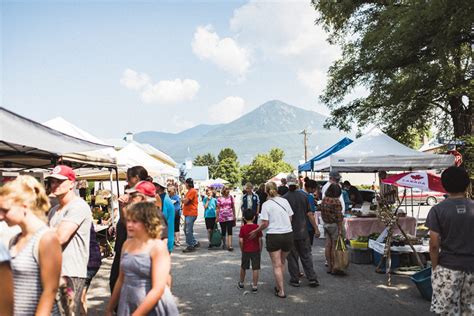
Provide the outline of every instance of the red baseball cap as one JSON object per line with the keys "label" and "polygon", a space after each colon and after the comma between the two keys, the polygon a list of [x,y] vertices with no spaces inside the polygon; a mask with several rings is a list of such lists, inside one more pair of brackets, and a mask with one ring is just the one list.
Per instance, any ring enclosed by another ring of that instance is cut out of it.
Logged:
{"label": "red baseball cap", "polygon": [[76,175],[74,171],[71,167],[64,165],[57,165],[52,171],[46,178],[53,178],[61,180],[66,180],[75,181],[76,179]]}
{"label": "red baseball cap", "polygon": [[153,199],[156,195],[156,189],[152,182],[146,181],[139,181],[134,187],[127,190],[125,192],[129,194],[137,192],[149,197],[153,197]]}

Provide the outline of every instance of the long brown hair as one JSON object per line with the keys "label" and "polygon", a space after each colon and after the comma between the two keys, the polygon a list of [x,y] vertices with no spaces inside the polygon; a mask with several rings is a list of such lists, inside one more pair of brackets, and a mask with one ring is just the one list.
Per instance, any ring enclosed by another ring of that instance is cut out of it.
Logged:
{"label": "long brown hair", "polygon": [[127,209],[127,220],[133,220],[138,221],[143,223],[148,234],[152,238],[157,238],[160,236],[162,228],[162,224],[158,216],[158,210],[156,206],[153,202],[139,202],[130,205]]}

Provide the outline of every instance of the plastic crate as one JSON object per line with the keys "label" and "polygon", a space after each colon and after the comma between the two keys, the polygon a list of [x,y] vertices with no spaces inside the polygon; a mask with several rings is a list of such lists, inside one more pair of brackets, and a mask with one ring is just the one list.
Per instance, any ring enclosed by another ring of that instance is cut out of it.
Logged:
{"label": "plastic crate", "polygon": [[[395,252],[391,252],[391,272],[392,272],[397,268],[400,266],[400,254]],[[375,251],[373,251],[373,262],[375,266],[378,266],[380,261],[382,260],[383,255]],[[384,257],[383,262],[381,268],[381,272],[384,273],[386,272],[386,261]]]}
{"label": "plastic crate", "polygon": [[411,280],[414,282],[423,298],[429,301],[431,301],[432,295],[433,290],[432,289],[431,277],[432,271],[431,267],[429,267],[418,272],[411,276]]}
{"label": "plastic crate", "polygon": [[356,248],[367,249],[368,247],[368,242],[362,242],[355,240],[350,240],[350,245],[352,248]]}
{"label": "plastic crate", "polygon": [[350,262],[356,264],[368,264],[372,263],[373,260],[372,251],[371,249],[368,249],[348,247],[350,254]]}

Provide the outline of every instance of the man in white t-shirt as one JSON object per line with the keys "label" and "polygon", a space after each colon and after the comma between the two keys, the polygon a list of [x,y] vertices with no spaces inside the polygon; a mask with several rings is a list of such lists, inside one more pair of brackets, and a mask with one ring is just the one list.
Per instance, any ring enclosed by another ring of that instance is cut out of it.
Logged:
{"label": "man in white t-shirt", "polygon": [[74,309],[75,315],[84,315],[85,311],[81,299],[87,275],[87,267],[89,256],[90,231],[92,223],[92,215],[88,204],[75,194],[75,185],[76,177],[75,173],[70,167],[63,165],[58,165],[53,170],[51,174],[46,177],[50,181],[51,193],[58,198],[59,204],[53,207],[48,214],[49,225],[55,230],[63,249],[62,271],[61,276],[66,277],[68,285],[74,293]]}
{"label": "man in white t-shirt", "polygon": [[[325,196],[325,193],[329,186],[334,183],[340,185],[341,176],[340,176],[339,172],[335,171],[331,171],[329,174],[329,181],[323,186],[321,191],[322,193],[322,198],[326,197]],[[341,203],[342,208],[342,212],[344,215],[345,205],[343,195],[341,194],[339,198]]]}

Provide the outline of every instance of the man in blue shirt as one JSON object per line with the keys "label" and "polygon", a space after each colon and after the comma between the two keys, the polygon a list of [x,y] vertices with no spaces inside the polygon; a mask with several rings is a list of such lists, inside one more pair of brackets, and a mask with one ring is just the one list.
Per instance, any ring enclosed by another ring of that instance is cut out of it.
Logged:
{"label": "man in blue shirt", "polygon": [[257,223],[258,218],[260,211],[260,201],[258,195],[253,192],[253,187],[252,183],[248,182],[247,184],[246,182],[244,194],[242,200],[242,204],[241,208],[242,214],[247,209],[251,209],[254,213],[255,217],[254,219],[254,223]]}
{"label": "man in blue shirt", "polygon": [[180,230],[181,208],[181,201],[180,196],[176,193],[177,191],[176,187],[172,185],[171,185],[169,186],[168,187],[168,195],[171,200],[172,200],[175,212],[174,229],[174,236],[175,240],[174,245],[178,247],[181,245],[180,242]]}
{"label": "man in blue shirt", "polygon": [[[316,224],[318,224],[318,220],[316,214],[315,215],[316,209],[316,205],[314,196],[314,192],[316,191],[318,185],[316,181],[308,178],[306,178],[304,184],[304,189],[299,190],[302,192],[307,196],[310,207],[311,212],[313,213],[315,218]],[[309,234],[311,247],[313,244],[315,234],[317,238],[320,236],[320,232],[316,232],[313,227],[309,221],[307,221],[308,232]]]}
{"label": "man in blue shirt", "polygon": [[160,197],[162,202],[162,212],[168,226],[168,249],[171,254],[174,247],[174,235],[175,209],[172,201],[169,197],[166,192],[166,182],[160,177],[154,177],[154,183],[157,193]]}

